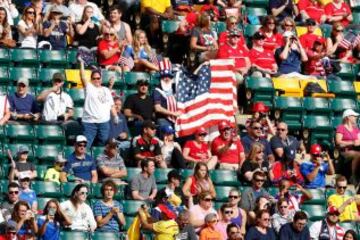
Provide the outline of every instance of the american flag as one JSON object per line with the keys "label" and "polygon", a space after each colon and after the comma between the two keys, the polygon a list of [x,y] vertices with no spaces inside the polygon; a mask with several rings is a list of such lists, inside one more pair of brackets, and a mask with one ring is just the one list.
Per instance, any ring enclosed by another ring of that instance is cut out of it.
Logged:
{"label": "american flag", "polygon": [[359,42],[359,36],[357,34],[350,30],[344,36],[343,40],[339,43],[339,47],[341,47],[345,49],[350,49],[354,46],[356,46]]}
{"label": "american flag", "polygon": [[185,136],[193,134],[198,127],[210,127],[216,125],[219,121],[226,120],[234,121],[235,110],[237,109],[237,97],[235,76],[233,71],[234,67],[234,59],[220,59],[218,60],[211,60],[209,64],[203,64],[198,70],[196,75],[183,73],[177,86],[177,110],[181,112],[181,114],[177,119],[175,127],[179,136]]}
{"label": "american flag", "polygon": [[120,56],[119,61],[118,61],[120,66],[126,66],[130,69],[132,69],[134,66],[134,59],[133,61],[132,57]]}

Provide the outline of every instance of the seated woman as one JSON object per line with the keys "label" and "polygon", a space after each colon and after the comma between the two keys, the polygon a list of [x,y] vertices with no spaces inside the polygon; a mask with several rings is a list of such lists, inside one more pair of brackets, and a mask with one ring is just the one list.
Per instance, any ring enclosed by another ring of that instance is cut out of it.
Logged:
{"label": "seated woman", "polygon": [[17,234],[18,238],[20,239],[33,240],[37,239],[38,226],[37,226],[35,218],[35,214],[32,212],[28,203],[24,201],[19,200],[15,205],[9,221],[16,224]]}
{"label": "seated woman", "polygon": [[271,51],[273,52],[282,45],[282,35],[277,32],[276,25],[276,20],[274,16],[266,16],[262,22],[262,26],[259,30],[260,33],[265,37],[264,40],[263,49]]}
{"label": "seated woman", "polygon": [[202,127],[201,127],[196,130],[195,134],[195,138],[196,139],[187,141],[183,149],[183,154],[184,158],[187,163],[188,166],[193,167],[196,163],[201,162],[205,163],[210,170],[214,169],[217,163],[217,157],[212,155],[209,147],[208,144],[205,139],[207,135],[207,131]]}
{"label": "seated woman", "polygon": [[40,25],[41,23],[41,16],[37,16],[35,8],[31,7],[26,7],[24,10],[22,17],[17,26],[17,27],[19,34],[19,41],[21,45],[21,48],[33,48],[33,49],[37,48],[37,43],[38,35],[40,35],[42,30]]}
{"label": "seated woman", "polygon": [[85,48],[89,50],[92,50],[97,48],[97,41],[100,35],[100,29],[98,25],[94,23],[94,22],[91,17],[93,16],[93,12],[94,12],[93,8],[89,5],[84,8],[84,10],[82,16],[81,21],[76,23],[75,28],[75,36],[74,40],[78,43],[78,47],[81,48]]}
{"label": "seated woman", "polygon": [[207,165],[201,162],[200,162],[198,163],[197,163],[194,170],[194,174],[187,179],[184,184],[182,189],[185,196],[189,198],[190,200],[194,198],[197,198],[194,200],[198,200],[199,195],[203,192],[209,192],[212,198],[216,198],[216,194],[214,186],[209,176],[209,171]]}
{"label": "seated woman", "polygon": [[353,64],[354,60],[352,56],[352,46],[350,45],[343,45],[342,43],[344,40],[344,26],[339,22],[334,22],[332,26],[332,29],[330,37],[326,39],[326,51],[328,56],[333,59],[338,60],[342,62],[349,62]]}
{"label": "seated woman", "polygon": [[212,201],[213,201],[213,197],[211,196],[210,192],[204,191],[206,192],[202,192],[199,196],[199,203],[195,205],[189,207],[190,215],[190,224],[194,227],[196,232],[198,233],[205,225],[205,216],[210,213],[212,213],[216,214],[216,210],[214,209]]}
{"label": "seated woman", "polygon": [[351,160],[351,173],[354,179],[358,178],[357,170],[358,168],[360,156],[360,148],[359,150],[360,142],[360,130],[357,126],[357,120],[360,114],[351,109],[346,109],[343,114],[343,123],[337,127],[336,132],[335,141],[336,145],[340,148],[340,154],[344,157],[346,161]]}
{"label": "seated woman", "polygon": [[8,21],[8,17],[6,9],[2,7],[0,7],[0,47],[4,47],[9,48],[14,47],[16,46],[16,42],[12,39],[12,35],[10,23],[9,25]]}

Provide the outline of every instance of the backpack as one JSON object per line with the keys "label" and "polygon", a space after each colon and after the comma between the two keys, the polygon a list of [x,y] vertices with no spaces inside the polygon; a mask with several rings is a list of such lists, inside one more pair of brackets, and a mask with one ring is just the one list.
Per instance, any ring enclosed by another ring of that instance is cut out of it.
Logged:
{"label": "backpack", "polygon": [[312,96],[312,94],[317,93],[326,93],[324,89],[322,89],[320,85],[318,84],[320,83],[313,82],[309,82],[304,89],[304,96]]}

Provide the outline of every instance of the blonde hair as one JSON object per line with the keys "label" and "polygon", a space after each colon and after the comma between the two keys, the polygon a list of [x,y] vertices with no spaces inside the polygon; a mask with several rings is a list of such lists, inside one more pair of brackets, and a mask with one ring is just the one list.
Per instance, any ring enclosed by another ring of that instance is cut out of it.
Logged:
{"label": "blonde hair", "polygon": [[260,143],[257,142],[253,143],[249,152],[248,159],[249,160],[253,163],[256,163],[256,156],[258,153],[258,151],[262,151],[264,150],[264,146]]}
{"label": "blonde hair", "polygon": [[296,25],[294,20],[292,19],[294,18],[289,17],[285,17],[281,23],[281,26],[283,30],[285,30],[285,26],[287,22],[291,22],[291,23],[293,26],[294,29]]}
{"label": "blonde hair", "polygon": [[[150,44],[149,46],[148,40],[146,34],[143,30],[136,30],[134,34],[133,44],[134,48],[135,58],[137,58],[137,56],[141,49],[141,47],[143,47],[146,53],[150,56],[152,54],[152,50]],[[143,46],[141,45],[140,40],[140,35],[143,34],[145,35],[145,42]]]}

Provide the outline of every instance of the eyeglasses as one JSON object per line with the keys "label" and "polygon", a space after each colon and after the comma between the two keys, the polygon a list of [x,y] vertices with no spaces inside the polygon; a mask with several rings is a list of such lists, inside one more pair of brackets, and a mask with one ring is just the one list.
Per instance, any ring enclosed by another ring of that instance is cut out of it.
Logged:
{"label": "eyeglasses", "polygon": [[212,200],[212,198],[204,198],[203,200],[207,202],[211,202]]}
{"label": "eyeglasses", "polygon": [[337,188],[342,189],[346,189],[348,187],[346,186],[337,186]]}
{"label": "eyeglasses", "polygon": [[60,163],[56,164],[60,167],[64,167],[66,165],[64,163],[58,164]]}
{"label": "eyeglasses", "polygon": [[256,183],[257,182],[265,182],[265,180],[263,179],[254,179]]}
{"label": "eyeglasses", "polygon": [[88,192],[81,192],[78,194],[83,195],[88,195]]}
{"label": "eyeglasses", "polygon": [[15,194],[17,194],[15,195],[19,194],[19,191],[10,191],[8,192],[10,195]]}
{"label": "eyeglasses", "polygon": [[238,23],[234,22],[230,22],[231,25],[236,25]]}
{"label": "eyeglasses", "polygon": [[225,211],[224,214],[233,214],[233,211]]}
{"label": "eyeglasses", "polygon": [[277,131],[286,131],[286,129],[281,128],[277,128]]}
{"label": "eyeglasses", "polygon": [[228,198],[238,199],[240,197],[238,196],[237,196],[232,195],[228,196]]}
{"label": "eyeglasses", "polygon": [[92,80],[100,80],[102,78],[98,77],[93,77]]}
{"label": "eyeglasses", "polygon": [[283,205],[279,207],[281,208],[279,209],[284,209],[289,207],[287,205]]}
{"label": "eyeglasses", "polygon": [[231,231],[233,232],[229,232],[229,235],[238,234],[240,232],[236,231]]}
{"label": "eyeglasses", "polygon": [[263,151],[257,151],[259,152],[255,152],[258,154],[263,153]]}

